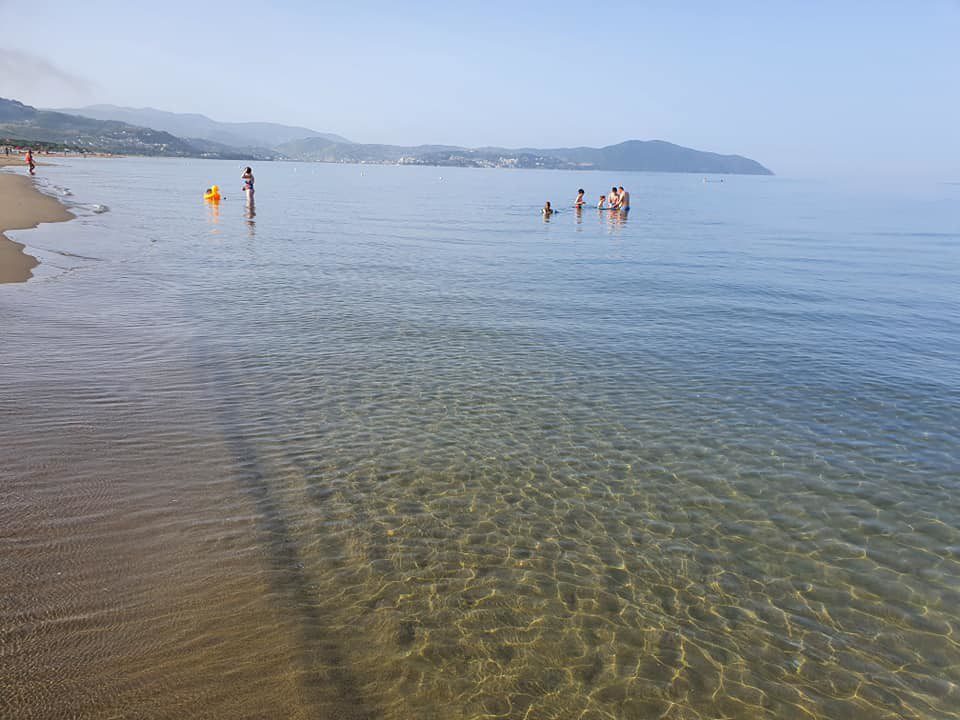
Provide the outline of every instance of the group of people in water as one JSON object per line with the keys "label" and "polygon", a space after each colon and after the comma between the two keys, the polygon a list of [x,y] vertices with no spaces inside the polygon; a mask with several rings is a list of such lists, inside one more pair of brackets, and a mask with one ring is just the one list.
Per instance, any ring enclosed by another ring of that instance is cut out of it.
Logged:
{"label": "group of people in water", "polygon": [[[255,181],[252,168],[248,166],[244,170],[241,176],[242,184],[242,190],[246,197],[246,202],[247,206],[252,208],[254,204],[254,185]],[[223,197],[219,190],[219,186],[213,185],[205,190],[204,195],[204,199],[208,201],[219,202]]]}
{"label": "group of people in water", "polygon": [[[611,188],[610,196],[601,195],[596,206],[597,210],[610,210],[625,213],[630,210],[630,193],[622,186],[615,186]],[[574,208],[579,211],[588,205],[585,196],[585,190],[581,188],[577,190],[577,195],[573,205]],[[548,216],[558,211],[552,208],[551,203],[547,201],[541,211],[543,215]]]}

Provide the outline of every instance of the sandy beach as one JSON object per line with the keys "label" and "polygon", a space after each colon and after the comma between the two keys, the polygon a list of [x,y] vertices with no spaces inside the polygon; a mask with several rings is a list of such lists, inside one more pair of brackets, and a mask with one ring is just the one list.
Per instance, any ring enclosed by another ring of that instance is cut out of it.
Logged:
{"label": "sandy beach", "polygon": [[[32,277],[32,269],[39,263],[36,259],[24,252],[24,246],[7,238],[3,233],[7,231],[34,228],[40,223],[65,221],[74,217],[59,201],[38,191],[31,180],[24,176],[0,174],[0,283],[23,282]],[[5,158],[0,158],[0,166],[23,164],[22,157],[10,162]]]}

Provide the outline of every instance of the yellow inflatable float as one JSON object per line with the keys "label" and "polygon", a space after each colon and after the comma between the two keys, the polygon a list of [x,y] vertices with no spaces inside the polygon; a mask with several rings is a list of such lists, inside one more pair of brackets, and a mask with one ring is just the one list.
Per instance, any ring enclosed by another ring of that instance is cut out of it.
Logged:
{"label": "yellow inflatable float", "polygon": [[204,192],[204,200],[207,201],[219,202],[221,199],[219,188],[217,185],[213,185]]}

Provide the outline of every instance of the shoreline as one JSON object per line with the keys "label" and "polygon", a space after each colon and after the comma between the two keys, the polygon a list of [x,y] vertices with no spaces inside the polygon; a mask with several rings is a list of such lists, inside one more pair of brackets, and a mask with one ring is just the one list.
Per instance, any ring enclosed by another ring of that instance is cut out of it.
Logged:
{"label": "shoreline", "polygon": [[[25,245],[9,238],[3,233],[13,230],[35,229],[41,223],[63,222],[75,217],[65,206],[56,199],[40,192],[28,176],[0,173],[0,284],[25,282],[33,276],[32,271],[40,262],[25,251]],[[22,158],[15,162],[4,162],[0,158],[0,166],[22,165]]]}

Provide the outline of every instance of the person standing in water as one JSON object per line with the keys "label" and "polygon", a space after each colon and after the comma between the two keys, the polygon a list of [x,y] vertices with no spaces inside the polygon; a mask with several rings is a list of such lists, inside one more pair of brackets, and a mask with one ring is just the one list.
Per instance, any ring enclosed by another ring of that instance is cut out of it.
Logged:
{"label": "person standing in water", "polygon": [[35,163],[33,157],[32,151],[29,147],[26,152],[25,161],[28,166],[30,175],[35,174]]}
{"label": "person standing in water", "polygon": [[608,196],[610,209],[618,209],[619,199],[616,186],[611,188],[610,196]]}
{"label": "person standing in water", "polygon": [[246,204],[251,207],[254,203],[254,176],[251,167],[247,166],[242,174],[243,186],[243,190],[246,196]]}
{"label": "person standing in water", "polygon": [[606,209],[605,203],[606,201],[606,197],[605,195],[601,195],[598,202],[597,209]]}
{"label": "person standing in water", "polygon": [[624,212],[629,211],[630,207],[630,194],[620,185],[618,193],[618,209]]}
{"label": "person standing in water", "polygon": [[581,188],[582,189],[578,189],[578,194],[574,203],[574,207],[578,209],[582,208],[586,204],[584,198],[585,191]]}

